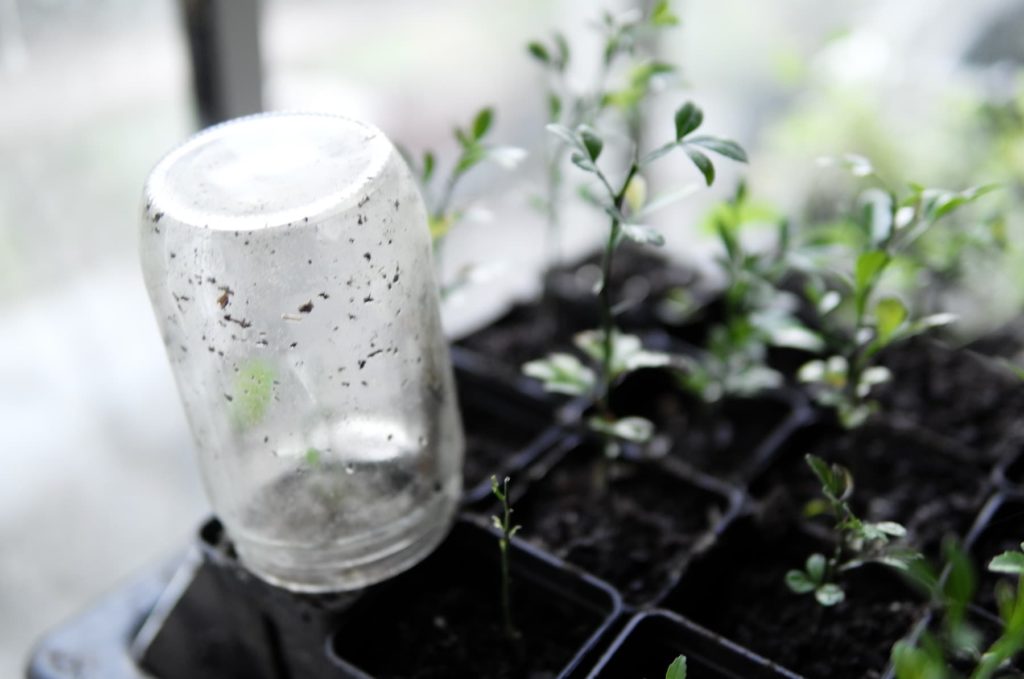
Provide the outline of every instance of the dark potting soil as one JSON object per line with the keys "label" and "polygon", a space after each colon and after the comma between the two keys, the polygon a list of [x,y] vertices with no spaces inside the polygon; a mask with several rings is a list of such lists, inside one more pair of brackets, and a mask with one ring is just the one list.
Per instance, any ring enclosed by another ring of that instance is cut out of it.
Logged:
{"label": "dark potting soil", "polygon": [[602,622],[599,615],[517,572],[514,562],[512,568],[512,596],[514,621],[520,636],[510,640],[502,625],[498,560],[469,559],[426,562],[403,575],[399,585],[378,599],[368,602],[355,624],[341,628],[335,638],[334,651],[345,660],[378,679],[443,679],[484,677],[502,679],[549,679],[557,676]]}
{"label": "dark potting soil", "polygon": [[763,521],[743,520],[726,531],[716,548],[694,563],[664,604],[715,632],[809,678],[860,679],[880,677],[889,659],[891,645],[908,633],[925,608],[912,591],[887,570],[870,566],[849,573],[843,582],[847,600],[829,609],[818,605],[811,594],[798,595],[790,591],[783,580],[788,570],[802,567],[810,553],[827,551],[828,546],[795,529],[796,516],[766,515]]}
{"label": "dark potting soil", "polygon": [[752,493],[763,501],[765,505],[786,515],[799,516],[808,501],[820,496],[820,484],[803,459],[806,453],[812,453],[828,461],[842,464],[851,470],[855,483],[850,503],[863,519],[874,521],[890,520],[903,524],[908,530],[907,542],[931,556],[938,555],[942,539],[947,535],[964,537],[982,503],[988,477],[985,471],[962,463],[924,445],[910,433],[898,432],[868,424],[856,430],[846,431],[827,426],[809,428],[789,441],[776,464],[752,487]]}
{"label": "dark potting soil", "polygon": [[510,397],[498,396],[501,400],[497,404],[475,392],[460,385],[460,405],[465,437],[465,453],[463,467],[463,483],[466,490],[470,489],[494,475],[500,476],[508,471],[508,466],[515,456],[530,444],[551,422],[550,407],[543,406],[531,407]]}
{"label": "dark potting soil", "polygon": [[[601,255],[593,254],[574,264],[559,267],[550,277],[550,294],[548,299],[529,304],[518,304],[496,322],[460,341],[460,345],[517,370],[525,362],[543,357],[553,351],[571,349],[574,335],[581,331],[597,327],[599,320],[598,297],[591,291]],[[632,304],[619,315],[618,322],[624,330],[649,329],[657,324],[653,314],[659,300],[673,287],[692,286],[696,276],[692,269],[668,261],[657,253],[626,245],[617,251],[611,279],[614,290],[621,291],[621,298],[616,303],[627,301]]]}
{"label": "dark potting soil", "polygon": [[564,559],[615,585],[627,603],[645,604],[669,586],[684,564],[684,560],[719,521],[728,504],[725,498],[673,475],[652,463],[639,463],[622,460],[608,462],[597,445],[585,445],[573,450],[540,481],[534,484],[516,506],[515,521],[523,526],[523,535]]}
{"label": "dark potting soil", "polygon": [[995,356],[1005,358],[1018,363],[1024,356],[1024,318],[1017,318],[987,334],[975,340],[968,345],[968,349],[990,356]]}
{"label": "dark potting soil", "polygon": [[987,567],[992,558],[1006,551],[1019,552],[1024,538],[1024,501],[1015,499],[1006,499],[996,510],[969,550],[978,578],[978,588],[975,598],[976,604],[993,615],[997,615],[998,609],[994,593],[997,581],[1004,580],[1016,586],[1015,577],[988,572]]}
{"label": "dark potting soil", "polygon": [[892,381],[878,388],[877,393],[883,412],[896,414],[971,448],[980,457],[979,464],[990,462],[987,458],[1000,450],[996,445],[1011,435],[1022,433],[1018,420],[1018,414],[1024,410],[1024,383],[1007,372],[986,363],[983,357],[951,348],[933,340],[919,338],[886,350],[882,361],[893,373]]}
{"label": "dark potting soil", "polygon": [[672,375],[663,370],[651,369],[634,372],[614,390],[611,402],[612,411],[621,416],[643,416],[656,424],[656,436],[647,448],[655,455],[667,453],[693,468],[726,479],[741,480],[752,468],[756,454],[772,452],[760,448],[768,436],[779,427],[792,412],[791,406],[779,395],[756,398],[730,398],[711,405],[683,391]]}

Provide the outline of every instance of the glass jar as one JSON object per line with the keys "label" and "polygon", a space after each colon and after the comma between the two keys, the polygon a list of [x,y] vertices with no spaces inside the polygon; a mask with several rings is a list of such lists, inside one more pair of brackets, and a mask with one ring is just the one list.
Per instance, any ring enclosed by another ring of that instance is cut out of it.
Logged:
{"label": "glass jar", "polygon": [[145,187],[140,249],[146,283],[196,442],[208,495],[246,567],[264,579],[297,592],[354,589],[388,578],[424,558],[447,533],[461,492],[462,434],[446,340],[442,332],[425,207],[409,170],[386,136],[371,126],[333,115],[269,114],[237,119],[201,132],[159,161]]}

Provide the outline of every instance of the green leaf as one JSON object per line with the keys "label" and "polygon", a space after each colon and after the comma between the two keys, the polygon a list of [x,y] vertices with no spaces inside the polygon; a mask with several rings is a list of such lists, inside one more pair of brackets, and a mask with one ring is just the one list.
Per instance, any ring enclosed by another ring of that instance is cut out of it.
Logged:
{"label": "green leaf", "polygon": [[703,135],[686,139],[687,143],[699,146],[739,162],[748,162],[748,157],[745,151],[739,144],[734,141],[710,136]]}
{"label": "green leaf", "polygon": [[480,140],[487,133],[491,126],[493,119],[493,109],[489,107],[483,109],[478,112],[473,122],[472,130],[474,140]]}
{"label": "green leaf", "polygon": [[890,521],[883,521],[872,524],[877,530],[890,536],[899,538],[906,536],[906,531],[905,527],[898,523]]}
{"label": "green leaf", "polygon": [[793,569],[786,572],[785,580],[787,587],[793,592],[797,594],[805,594],[816,590],[817,584],[810,579],[804,571]]}
{"label": "green leaf", "polygon": [[894,200],[893,196],[889,193],[880,189],[870,189],[862,194],[860,200],[866,215],[872,247],[880,247],[891,235],[894,224],[893,204]]}
{"label": "green leaf", "polygon": [[592,161],[581,153],[579,152],[574,152],[570,157],[570,161],[579,168],[587,172],[593,173],[596,171],[596,167]]}
{"label": "green leaf", "polygon": [[634,224],[623,224],[621,227],[623,235],[633,241],[640,244],[648,244],[660,247],[665,244],[665,240],[662,234],[650,227],[644,225]]}
{"label": "green leaf", "polygon": [[845,600],[845,592],[837,585],[833,583],[828,583],[821,586],[815,590],[815,597],[819,604],[826,607],[830,607],[838,604]]}
{"label": "green leaf", "polygon": [[855,284],[857,289],[861,290],[874,283],[889,261],[889,257],[887,253],[877,250],[872,250],[860,254],[856,262],[855,271]]}
{"label": "green leaf", "polygon": [[548,109],[549,119],[556,122],[560,117],[562,109],[562,101],[558,95],[552,92],[548,94]]}
{"label": "green leaf", "polygon": [[672,12],[669,0],[659,0],[656,4],[652,12],[651,19],[651,25],[665,27],[678,25],[679,21],[678,17]]}
{"label": "green leaf", "polygon": [[555,353],[546,358],[529,362],[523,366],[523,373],[528,376],[540,380],[546,390],[552,393],[558,393],[570,395],[583,395],[592,389],[596,383],[596,378],[594,372],[580,362],[578,358],[570,354],[560,353]]}
{"label": "green leaf", "polygon": [[422,181],[424,184],[428,183],[433,175],[435,164],[435,157],[432,151],[427,151],[423,153],[422,170]]}
{"label": "green leaf", "polygon": [[993,558],[988,565],[988,570],[992,572],[1021,575],[1024,574],[1024,552],[1013,552],[1007,551]]}
{"label": "green leaf", "polygon": [[947,679],[948,675],[945,660],[942,656],[936,644],[931,644],[924,648],[918,648],[906,641],[899,641],[892,648],[892,657],[897,679]]}
{"label": "green leaf", "polygon": [[457,175],[461,175],[482,161],[486,156],[485,149],[481,146],[475,144],[475,142],[471,142],[471,145],[465,148],[458,161],[453,171]]}
{"label": "green leaf", "polygon": [[862,253],[858,256],[855,267],[855,303],[858,316],[862,316],[868,300],[869,293],[890,261],[889,256],[886,252],[878,250],[871,250]]}
{"label": "green leaf", "polygon": [[654,424],[645,418],[637,417],[626,417],[615,420],[610,420],[598,417],[594,417],[588,420],[588,424],[593,431],[609,435],[617,439],[637,443],[645,443],[651,439],[655,430]]}
{"label": "green leaf", "polygon": [[668,667],[665,675],[665,679],[686,679],[687,675],[687,662],[685,656],[678,655]]}
{"label": "green leaf", "polygon": [[676,138],[677,141],[681,140],[688,134],[699,128],[703,121],[703,113],[701,109],[691,102],[685,102],[676,112],[674,117]]}
{"label": "green leaf", "polygon": [[807,558],[805,566],[808,577],[815,583],[823,583],[827,564],[826,558],[821,553],[814,553]]}
{"label": "green leaf", "polygon": [[318,466],[321,460],[321,454],[319,450],[314,447],[307,448],[305,455],[305,460],[308,465],[312,467]]}
{"label": "green leaf", "polygon": [[603,148],[603,141],[594,129],[586,126],[582,126],[579,131],[582,142],[591,160],[596,161],[599,157]]}
{"label": "green leaf", "polygon": [[683,148],[691,160],[696,166],[704,177],[707,186],[711,186],[714,182],[715,174],[714,166],[708,157],[699,151],[688,147]]}
{"label": "green leaf", "polygon": [[908,317],[908,310],[900,299],[893,297],[886,297],[879,300],[875,307],[875,316],[877,331],[877,340],[882,346],[887,345]]}
{"label": "green leaf", "polygon": [[824,460],[817,456],[808,453],[805,457],[806,462],[821,484],[825,488],[832,492],[834,481],[831,468]]}
{"label": "green leaf", "polygon": [[546,47],[538,41],[532,41],[528,43],[527,47],[529,54],[543,64],[549,64],[551,60],[550,55]]}
{"label": "green leaf", "polygon": [[928,207],[928,213],[931,220],[936,221],[947,215],[962,206],[968,204],[989,193],[1000,188],[999,184],[989,184],[969,188],[957,193],[941,191],[933,198]]}

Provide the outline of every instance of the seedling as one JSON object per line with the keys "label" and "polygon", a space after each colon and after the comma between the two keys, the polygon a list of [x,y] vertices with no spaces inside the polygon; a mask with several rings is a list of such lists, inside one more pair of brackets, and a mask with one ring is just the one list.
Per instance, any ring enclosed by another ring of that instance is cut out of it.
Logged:
{"label": "seedling", "polygon": [[[975,575],[969,559],[958,549],[948,546],[944,578],[939,585],[942,595],[939,600],[944,616],[944,632],[940,637],[926,632],[916,644],[903,640],[894,646],[892,656],[897,679],[957,679],[966,676],[972,679],[991,679],[1024,648],[1024,551],[1006,552],[993,558],[987,568],[992,572],[1016,576],[1016,587],[1005,580],[997,583],[996,595],[1002,627],[999,635],[985,650],[981,651],[981,636],[966,620],[966,612],[974,592]],[[951,661],[955,657],[958,667],[974,666],[968,675],[953,669]]]}
{"label": "seedling", "polygon": [[829,558],[817,552],[809,556],[803,570],[790,570],[785,577],[786,583],[793,592],[799,594],[813,593],[817,602],[824,607],[834,606],[846,598],[841,582],[841,574],[870,563],[880,563],[905,572],[920,556],[917,552],[896,546],[891,540],[903,537],[906,532],[903,526],[894,522],[867,522],[856,516],[847,501],[853,492],[854,482],[849,470],[837,464],[829,464],[814,455],[806,455],[805,460],[822,485],[822,498],[810,502],[805,512],[808,516],[827,515],[833,518],[834,550]]}
{"label": "seedling", "polygon": [[[548,122],[574,130],[581,125],[595,125],[609,109],[620,110],[627,125],[628,134],[634,145],[639,146],[643,120],[642,109],[658,78],[672,73],[677,69],[673,65],[657,60],[649,47],[652,34],[678,24],[678,19],[672,12],[668,0],[657,0],[646,15],[635,10],[617,14],[605,11],[597,25],[602,34],[599,72],[591,87],[578,90],[569,85],[567,74],[571,64],[571,46],[562,32],[555,32],[550,42],[532,41],[527,46],[528,53],[539,63],[545,72]],[[546,157],[545,194],[536,201],[546,217],[548,249],[551,266],[557,259],[563,186],[562,168],[572,145],[559,138],[550,138]],[[624,82],[609,86],[609,81],[615,71],[625,72]]]}
{"label": "seedling", "polygon": [[723,248],[718,263],[727,280],[723,291],[724,319],[710,330],[707,350],[696,357],[683,359],[684,369],[680,376],[682,386],[708,402],[715,402],[725,396],[748,396],[782,385],[782,375],[766,364],[768,347],[785,347],[817,352],[824,348],[822,337],[804,326],[793,313],[797,303],[793,295],[782,290],[781,283],[789,269],[790,251],[789,223],[784,220],[777,220],[777,245],[774,251],[755,252],[745,248],[740,235],[745,226],[764,219],[775,219],[774,215],[752,205],[748,199],[745,183],[741,183],[733,197],[715,208],[710,217],[710,225]]}
{"label": "seedling", "polygon": [[513,623],[511,607],[511,586],[509,562],[509,549],[511,538],[520,530],[521,526],[511,524],[512,509],[509,497],[509,490],[510,478],[506,476],[500,486],[496,476],[491,476],[491,491],[501,504],[502,508],[502,516],[492,516],[492,521],[495,527],[502,532],[499,541],[501,568],[501,603],[503,628],[507,637],[511,639],[518,638],[519,634]]}
{"label": "seedling", "polygon": [[[826,336],[831,343],[832,356],[808,363],[800,371],[799,378],[810,385],[813,397],[822,405],[836,409],[841,423],[850,428],[860,426],[878,407],[870,397],[874,387],[891,379],[889,369],[877,364],[879,353],[886,347],[953,321],[954,315],[942,312],[916,318],[905,302],[897,296],[877,294],[881,281],[899,259],[912,249],[922,236],[940,220],[992,190],[993,186],[980,186],[957,192],[930,189],[914,184],[901,197],[879,179],[867,159],[849,155],[844,162],[855,176],[873,178],[880,187],[867,190],[860,196],[860,212],[852,222],[860,229],[861,241],[857,246],[854,268],[850,275],[810,275],[806,292],[815,305]],[[852,309],[852,328],[837,327],[836,312],[840,307]],[[835,282],[832,287],[824,283],[826,277]]]}
{"label": "seedling", "polygon": [[640,244],[660,246],[665,242],[662,235],[642,222],[644,207],[642,200],[627,200],[642,175],[642,171],[670,152],[681,148],[702,174],[708,186],[714,181],[715,171],[712,162],[705,152],[710,151],[745,163],[747,155],[736,142],[706,135],[694,134],[703,122],[703,112],[693,103],[687,102],[675,112],[675,138],[642,156],[636,146],[631,149],[632,159],[622,179],[610,179],[597,163],[606,144],[597,130],[585,124],[573,130],[560,125],[548,125],[548,130],[567,144],[572,153],[571,161],[596,182],[595,201],[609,217],[609,226],[602,259],[602,275],[597,287],[601,321],[601,329],[581,334],[576,343],[595,364],[594,370],[561,354],[524,365],[524,372],[558,388],[563,394],[568,387],[579,393],[594,393],[597,413],[589,422],[590,427],[605,437],[606,451],[611,455],[618,454],[618,440],[636,440],[650,436],[654,426],[637,418],[629,418],[625,425],[612,413],[609,403],[610,392],[616,381],[639,367],[667,364],[671,360],[667,356],[643,350],[636,337],[621,334],[615,323],[616,310],[610,283],[616,249],[625,238]]}
{"label": "seedling", "polygon": [[[437,157],[433,150],[424,151],[418,163],[406,152],[405,157],[417,178],[427,203],[429,228],[434,247],[435,265],[440,275],[442,265],[445,240],[454,227],[462,221],[466,213],[466,207],[453,205],[456,189],[465,176],[474,168],[485,162],[491,162],[509,170],[514,169],[525,156],[525,151],[516,147],[492,145],[487,138],[495,118],[494,110],[488,107],[478,111],[466,128],[455,127],[453,134],[459,148],[459,153],[446,176],[442,178],[437,175]],[[457,280],[443,286],[442,294],[449,293],[466,282],[471,272],[463,271]]]}

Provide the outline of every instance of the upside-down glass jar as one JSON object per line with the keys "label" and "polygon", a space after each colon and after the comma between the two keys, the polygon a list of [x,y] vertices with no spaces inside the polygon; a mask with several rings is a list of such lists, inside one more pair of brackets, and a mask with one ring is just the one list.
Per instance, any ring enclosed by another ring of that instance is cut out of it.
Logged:
{"label": "upside-down glass jar", "polygon": [[423,559],[447,533],[460,494],[463,441],[446,341],[442,331],[425,208],[409,170],[389,140],[376,128],[341,117],[310,114],[267,114],[238,119],[201,132],[161,160],[146,181],[140,246],[144,275],[194,437],[209,498],[245,566],[261,578],[294,591],[334,591],[358,588],[390,577]]}

